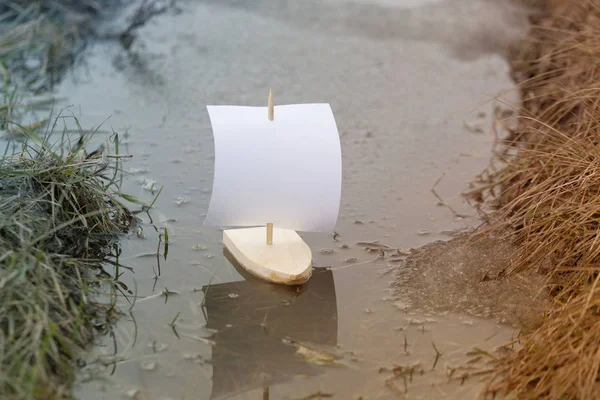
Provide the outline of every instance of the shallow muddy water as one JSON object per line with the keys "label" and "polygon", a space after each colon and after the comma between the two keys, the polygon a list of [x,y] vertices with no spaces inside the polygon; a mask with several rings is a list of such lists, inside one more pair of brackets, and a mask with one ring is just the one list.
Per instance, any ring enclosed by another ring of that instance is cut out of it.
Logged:
{"label": "shallow muddy water", "polygon": [[[179,11],[158,17],[146,25],[128,53],[115,42],[97,42],[87,50],[84,60],[63,83],[58,93],[85,127],[102,125],[99,139],[106,139],[112,129],[120,133],[121,151],[135,156],[124,161],[129,174],[122,190],[149,201],[163,187],[154,209],[144,218],[144,239],[135,234],[122,240],[121,263],[135,269],[121,278],[138,294],[135,306],[117,325],[114,338],[107,337],[93,350],[99,359],[84,370],[76,394],[81,399],[135,398],[140,399],[257,399],[299,399],[320,392],[344,399],[395,399],[404,391],[409,398],[471,398],[478,392],[477,378],[447,380],[446,371],[466,360],[465,355],[475,347],[491,349],[511,339],[513,327],[459,313],[424,313],[398,306],[391,298],[392,263],[356,243],[374,241],[405,250],[450,237],[449,232],[478,225],[474,210],[459,197],[467,184],[488,162],[492,142],[493,96],[512,87],[503,53],[509,41],[524,35],[525,15],[498,1],[410,1],[394,4],[388,1],[220,1],[180,2]],[[223,253],[220,229],[201,226],[210,200],[214,155],[206,104],[266,105],[269,88],[273,89],[275,103],[329,102],[334,112],[342,141],[343,169],[342,201],[335,239],[332,234],[303,233],[313,252],[316,274],[300,291],[269,285],[244,276]],[[158,232],[153,228],[169,230],[168,258],[160,257],[160,277],[156,255]],[[402,376],[385,384],[395,364],[415,367],[405,385]],[[442,205],[430,189],[443,177],[435,189],[453,211]],[[434,367],[436,347],[443,354]],[[439,287],[434,296],[445,296]]]}

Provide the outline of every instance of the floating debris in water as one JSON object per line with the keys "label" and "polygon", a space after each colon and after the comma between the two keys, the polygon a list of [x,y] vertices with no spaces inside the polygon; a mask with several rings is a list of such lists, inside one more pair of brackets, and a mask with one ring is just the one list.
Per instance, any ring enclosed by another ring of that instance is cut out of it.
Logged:
{"label": "floating debris in water", "polygon": [[144,239],[145,237],[144,231],[142,226],[138,226],[136,230],[136,236],[139,238]]}
{"label": "floating debris in water", "polygon": [[396,263],[404,261],[407,258],[405,257],[392,257],[388,259],[388,262],[392,263]]}
{"label": "floating debris in water", "polygon": [[283,338],[282,341],[284,344],[291,345],[297,348],[296,354],[302,357],[308,362],[321,365],[327,365],[342,366],[345,364],[336,361],[343,358],[331,352],[321,350],[293,340],[288,338]]}
{"label": "floating debris in water", "polygon": [[425,321],[421,319],[415,318],[405,318],[409,325],[415,325],[419,326],[420,325],[424,325],[425,323]]}
{"label": "floating debris in water", "polygon": [[335,252],[334,249],[328,248],[324,248],[320,250],[320,252],[321,254],[330,255],[334,253]]}
{"label": "floating debris in water", "polygon": [[193,248],[194,251],[203,251],[207,250],[207,247],[202,245],[195,245]]}
{"label": "floating debris in water", "polygon": [[373,311],[369,308],[365,308],[364,312],[368,314],[373,313]]}
{"label": "floating debris in water", "polygon": [[374,250],[376,251],[380,249],[390,249],[390,247],[384,244],[379,243],[379,241],[374,241],[372,242],[357,242],[357,245],[364,247],[368,250]]}
{"label": "floating debris in water", "polygon": [[184,353],[183,355],[183,359],[188,360],[190,360],[201,359],[202,357],[200,353]]}
{"label": "floating debris in water", "polygon": [[349,257],[345,259],[345,262],[348,263],[353,263],[358,261],[358,258],[356,257]]}
{"label": "floating debris in water", "polygon": [[154,190],[155,184],[156,186],[156,181],[152,179],[148,179],[144,178],[141,181],[141,183],[142,189],[151,191]]}
{"label": "floating debris in water", "polygon": [[426,229],[422,229],[417,232],[418,235],[427,235],[431,234],[431,230]]}
{"label": "floating debris in water", "polygon": [[231,293],[227,296],[230,298],[234,299],[239,297],[239,294],[233,293]]}
{"label": "floating debris in water", "polygon": [[149,172],[148,168],[131,168],[127,170],[128,173],[134,175],[139,174],[143,174]]}
{"label": "floating debris in water", "polygon": [[484,133],[484,129],[481,126],[479,122],[471,122],[463,121],[463,126],[469,131],[473,133],[479,133],[477,134]]}
{"label": "floating debris in water", "polygon": [[[316,400],[333,397],[333,394],[320,391],[316,392],[298,399],[296,400]],[[362,400],[362,397],[360,397],[356,400]]]}
{"label": "floating debris in water", "polygon": [[347,244],[343,244],[339,246],[341,249],[348,249],[350,246]]}
{"label": "floating debris in water", "polygon": [[212,340],[205,338],[199,335],[186,335],[186,337],[191,338],[189,339],[195,340],[210,346],[215,346],[216,344],[216,342]]}
{"label": "floating debris in water", "polygon": [[125,395],[128,397],[132,399],[136,398],[139,393],[140,395],[141,391],[138,389],[131,389],[127,391],[126,390]]}
{"label": "floating debris in water", "polygon": [[177,206],[182,206],[180,205],[185,204],[189,203],[190,199],[189,197],[185,196],[177,196],[174,201]]}
{"label": "floating debris in water", "polygon": [[152,349],[153,349],[154,352],[161,352],[167,349],[168,347],[168,345],[163,343],[157,343],[154,341],[150,343],[148,343],[148,347]]}
{"label": "floating debris in water", "polygon": [[155,362],[144,362],[141,364],[141,368],[144,370],[149,371],[153,371],[156,369],[157,365],[157,363]]}
{"label": "floating debris in water", "polygon": [[360,220],[356,220],[352,223],[359,225],[363,225],[364,223],[364,222]]}
{"label": "floating debris in water", "polygon": [[212,259],[214,256],[211,254],[206,254],[205,258],[206,257],[208,259]]}

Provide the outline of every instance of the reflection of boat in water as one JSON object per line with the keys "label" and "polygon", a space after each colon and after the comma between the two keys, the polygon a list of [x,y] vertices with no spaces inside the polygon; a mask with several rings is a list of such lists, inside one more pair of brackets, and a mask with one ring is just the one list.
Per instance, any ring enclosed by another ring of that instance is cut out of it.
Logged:
{"label": "reflection of boat in water", "polygon": [[334,283],[332,271],[324,269],[314,269],[312,279],[298,288],[271,284],[254,278],[238,267],[247,280],[206,286],[202,289],[205,293],[205,310],[208,328],[218,331],[209,338],[217,343],[212,348],[213,385],[211,399],[221,399],[238,392],[265,387],[286,381],[300,375],[319,375],[320,367],[309,363],[295,355],[296,348],[281,340],[288,337],[294,340],[318,345],[333,346],[337,344],[337,309]]}

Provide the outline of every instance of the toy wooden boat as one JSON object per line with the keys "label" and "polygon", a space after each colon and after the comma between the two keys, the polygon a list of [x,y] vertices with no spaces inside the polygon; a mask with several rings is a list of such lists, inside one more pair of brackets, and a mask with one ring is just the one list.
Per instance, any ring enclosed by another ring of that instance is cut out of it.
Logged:
{"label": "toy wooden boat", "polygon": [[302,284],[310,278],[312,271],[312,252],[296,231],[315,232],[333,232],[338,215],[341,196],[342,164],[340,140],[334,116],[329,104],[298,104],[274,106],[270,92],[268,107],[230,106],[207,106],[212,126],[215,145],[215,164],[212,195],[204,225],[241,228],[223,230],[223,243],[233,256],[249,273],[271,282],[292,285]]}

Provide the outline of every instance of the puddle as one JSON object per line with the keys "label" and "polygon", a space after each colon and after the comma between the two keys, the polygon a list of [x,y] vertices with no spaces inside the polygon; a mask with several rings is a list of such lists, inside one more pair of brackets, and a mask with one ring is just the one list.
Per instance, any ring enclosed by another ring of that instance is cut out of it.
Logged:
{"label": "puddle", "polygon": [[[443,312],[416,307],[402,310],[394,303],[390,254],[383,259],[357,242],[377,241],[402,251],[452,237],[449,232],[479,225],[474,210],[459,198],[468,181],[487,164],[492,140],[493,105],[489,98],[512,86],[506,61],[491,50],[466,60],[454,51],[456,45],[448,31],[434,40],[417,40],[401,35],[357,35],[347,31],[346,5],[333,2],[294,3],[298,25],[276,13],[258,13],[235,1],[228,7],[209,1],[181,3],[182,13],[157,17],[140,31],[128,54],[116,43],[98,42],[88,48],[86,58],[63,83],[58,93],[85,127],[103,125],[96,139],[105,140],[113,129],[120,134],[121,152],[135,155],[123,161],[129,173],[122,191],[150,201],[163,188],[153,210],[143,217],[143,230],[123,240],[119,263],[134,268],[121,279],[138,296],[130,314],[126,298],[119,301],[126,312],[111,336],[102,338],[80,379],[76,394],[81,399],[202,399],[235,398],[302,399],[320,392],[344,399],[396,399],[401,391],[413,398],[468,399],[481,388],[476,378],[449,380],[446,372],[468,360],[465,354],[477,346],[489,350],[512,339],[514,328],[461,313],[459,308]],[[314,252],[315,275],[299,292],[262,283],[244,276],[223,254],[220,229],[201,226],[210,200],[214,159],[212,135],[205,104],[266,105],[269,87],[273,89],[275,103],[330,102],[341,134],[343,161],[342,205],[336,230],[340,235],[308,233],[301,234]],[[490,11],[494,17],[488,36],[501,24],[511,33],[515,23],[512,13],[495,15],[496,3],[482,0],[470,2],[483,12],[475,16],[478,29],[484,29]],[[378,13],[363,16],[370,24],[379,20],[394,33],[388,13],[411,12],[378,4]],[[419,6],[419,14],[411,14],[412,26],[428,23],[427,12],[455,3],[442,1]],[[469,25],[453,12],[448,18],[458,35],[471,36]],[[405,387],[403,376],[389,382],[395,364],[415,368]],[[156,256],[159,234],[166,228],[169,235],[168,256]],[[434,302],[440,292],[424,286],[419,289]],[[404,31],[418,38],[422,29],[403,27]],[[436,346],[442,355],[433,369]],[[433,186],[445,205],[432,192]]]}

